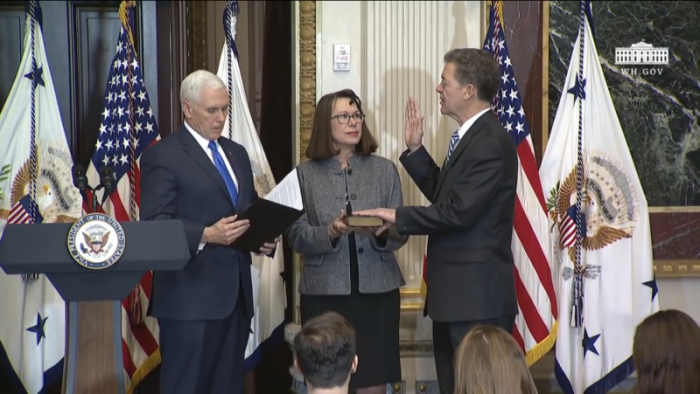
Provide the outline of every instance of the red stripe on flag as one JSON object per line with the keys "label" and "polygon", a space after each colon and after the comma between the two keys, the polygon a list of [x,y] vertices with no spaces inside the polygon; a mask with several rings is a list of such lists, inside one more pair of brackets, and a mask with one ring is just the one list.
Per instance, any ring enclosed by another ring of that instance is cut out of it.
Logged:
{"label": "red stripe on flag", "polygon": [[[92,203],[93,193],[90,191],[86,191],[86,197],[88,198],[83,200],[83,210],[86,212],[92,212]],[[105,213],[98,201],[97,212],[101,213]]]}
{"label": "red stripe on flag", "polygon": [[116,191],[111,194],[109,198],[113,208],[114,212],[114,217],[119,221],[129,221],[130,218],[119,195],[117,191]]}
{"label": "red stripe on flag", "polygon": [[538,343],[545,339],[549,334],[549,330],[543,320],[523,283],[516,266],[515,269],[515,284],[517,300],[519,306],[523,313],[523,317],[526,323],[528,330],[537,343]]}
{"label": "red stripe on flag", "polygon": [[524,341],[517,325],[515,325],[512,334],[513,337],[519,345],[524,354],[527,352],[525,348]]}
{"label": "red stripe on flag", "polygon": [[122,338],[122,344],[123,364],[124,368],[130,378],[131,378],[136,371],[136,368],[132,360],[130,351],[126,342]]}
{"label": "red stripe on flag", "polygon": [[525,212],[519,197],[516,199],[515,215],[514,224],[515,231],[528,257],[529,262],[533,267],[538,277],[550,300],[553,317],[556,319],[557,315],[556,299],[550,266]]}
{"label": "red stripe on flag", "polygon": [[158,344],[153,336],[153,335],[145,324],[130,324],[131,331],[141,347],[146,354],[150,356],[154,352],[158,349]]}
{"label": "red stripe on flag", "polygon": [[520,164],[534,193],[542,208],[543,212],[547,212],[543,191],[536,161],[529,141],[526,139],[521,141],[517,148],[518,157],[519,157]]}
{"label": "red stripe on flag", "polygon": [[[136,165],[133,166],[134,181],[136,185],[140,185],[140,168]],[[140,207],[140,187],[136,186],[134,194],[135,202],[138,207]]]}

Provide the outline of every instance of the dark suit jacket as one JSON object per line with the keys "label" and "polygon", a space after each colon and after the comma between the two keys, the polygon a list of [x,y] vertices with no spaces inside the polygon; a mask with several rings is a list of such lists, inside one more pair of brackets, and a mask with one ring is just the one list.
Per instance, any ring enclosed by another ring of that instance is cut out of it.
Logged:
{"label": "dark suit jacket", "polygon": [[198,248],[205,227],[212,225],[221,219],[242,211],[258,198],[248,155],[244,147],[237,143],[223,137],[218,140],[237,178],[238,184],[238,201],[235,209],[223,180],[207,154],[183,125],[177,132],[148,148],[143,154],[140,162],[141,174],[141,220],[158,220],[179,219],[183,222],[188,245],[192,258],[182,271],[154,272],[153,293],[150,306],[152,316],[159,318],[189,320],[221,319],[232,313],[240,294],[244,294],[247,316],[253,317],[253,302],[250,253],[238,251],[232,247],[208,243],[199,253]]}
{"label": "dark suit jacket", "polygon": [[514,283],[514,263],[511,249],[518,169],[516,147],[493,113],[488,111],[477,119],[462,138],[454,151],[448,164],[441,170],[423,147],[409,155],[407,150],[401,155],[400,160],[413,180],[432,205],[425,207],[401,207],[396,210],[396,225],[399,233],[411,235],[429,235],[427,251],[427,296],[425,313],[435,321],[449,322],[481,320],[518,315]]}

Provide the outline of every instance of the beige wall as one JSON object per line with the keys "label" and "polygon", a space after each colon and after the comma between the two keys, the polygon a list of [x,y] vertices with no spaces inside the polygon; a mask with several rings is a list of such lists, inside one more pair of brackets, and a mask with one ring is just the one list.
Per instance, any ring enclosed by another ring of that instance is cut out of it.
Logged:
{"label": "beige wall", "polygon": [[[396,162],[404,148],[403,114],[407,97],[412,96],[417,99],[425,117],[426,133],[425,145],[437,160],[445,156],[448,137],[458,126],[454,121],[440,115],[438,97],[435,90],[443,68],[443,55],[450,49],[460,47],[481,47],[483,43],[481,2],[449,1],[391,1],[348,1],[342,2],[325,1],[317,2],[316,25],[317,40],[316,71],[317,99],[326,93],[346,88],[354,89],[363,101],[369,127],[379,142],[379,154]],[[404,291],[404,303],[415,304],[421,300],[418,292],[421,283],[422,261],[426,240],[423,236],[410,237],[409,243],[396,254],[407,284]],[[403,168],[399,165],[405,205],[427,205],[427,201]],[[351,44],[351,71],[333,71],[333,44]]]}

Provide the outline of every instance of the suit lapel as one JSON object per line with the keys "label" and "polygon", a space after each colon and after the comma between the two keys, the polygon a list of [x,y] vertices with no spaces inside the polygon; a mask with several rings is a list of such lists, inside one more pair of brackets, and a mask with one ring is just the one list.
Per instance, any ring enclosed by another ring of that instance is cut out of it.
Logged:
{"label": "suit lapel", "polygon": [[230,200],[230,196],[225,183],[212,161],[190,133],[183,125],[179,132],[179,136],[185,151],[213,180],[217,184]]}
{"label": "suit lapel", "polygon": [[443,184],[447,173],[450,170],[460,155],[464,152],[471,141],[473,136],[481,131],[488,122],[490,114],[487,112],[478,118],[474,124],[468,129],[455,148],[448,162],[443,167],[440,172],[437,186],[438,194]]}

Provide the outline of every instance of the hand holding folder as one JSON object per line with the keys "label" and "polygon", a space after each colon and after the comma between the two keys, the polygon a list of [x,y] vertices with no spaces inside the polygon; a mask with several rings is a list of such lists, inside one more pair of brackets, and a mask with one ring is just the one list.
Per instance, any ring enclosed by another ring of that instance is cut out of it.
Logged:
{"label": "hand holding folder", "polygon": [[272,242],[300,217],[304,214],[304,211],[296,168],[288,174],[268,195],[255,201],[242,212],[238,214],[238,220],[245,219],[249,221],[250,228],[231,244],[236,248],[253,253],[259,253],[262,246],[268,242]]}

